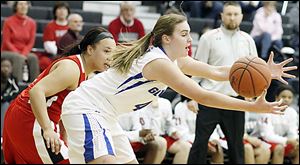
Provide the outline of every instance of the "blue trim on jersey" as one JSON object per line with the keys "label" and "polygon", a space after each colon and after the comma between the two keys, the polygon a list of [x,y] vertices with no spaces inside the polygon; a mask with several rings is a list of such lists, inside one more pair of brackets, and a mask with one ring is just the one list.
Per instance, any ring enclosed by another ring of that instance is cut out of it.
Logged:
{"label": "blue trim on jersey", "polygon": [[86,115],[87,114],[83,114],[84,121],[85,127],[85,135],[84,150],[85,148],[84,154],[85,162],[87,163],[92,160],[94,160],[94,156],[93,143],[93,136],[89,121]]}
{"label": "blue trim on jersey", "polygon": [[167,55],[165,51],[162,46],[159,46],[159,48],[163,51],[165,55]]}
{"label": "blue trim on jersey", "polygon": [[108,152],[109,155],[115,155],[113,151],[112,146],[108,138],[105,133],[106,130],[101,127],[100,123],[96,120],[98,124],[103,131],[103,135],[106,143],[106,145]]}
{"label": "blue trim on jersey", "polygon": [[127,90],[131,89],[135,87],[137,87],[146,83],[151,82],[152,82],[152,80],[149,80],[145,81],[139,81],[136,83],[120,91],[115,94],[116,95]]}
{"label": "blue trim on jersey", "polygon": [[119,88],[125,84],[129,82],[134,79],[139,79],[143,77],[142,73],[143,72],[137,74],[137,75],[130,77],[126,80],[119,86],[117,87]]}

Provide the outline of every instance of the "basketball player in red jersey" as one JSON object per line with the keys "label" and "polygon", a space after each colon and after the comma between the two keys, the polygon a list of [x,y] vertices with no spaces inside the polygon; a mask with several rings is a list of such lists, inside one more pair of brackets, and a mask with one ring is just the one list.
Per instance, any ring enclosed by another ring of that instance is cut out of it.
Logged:
{"label": "basketball player in red jersey", "polygon": [[60,138],[58,125],[60,120],[61,106],[64,99],[69,92],[76,89],[82,81],[86,80],[87,76],[94,71],[105,71],[109,66],[108,55],[116,45],[112,35],[104,29],[100,28],[96,28],[89,31],[80,43],[72,48],[68,53],[64,54],[66,56],[55,61],[37,77],[37,79],[32,83],[12,102],[5,116],[4,122],[3,139],[3,148],[5,163],[12,164],[29,163],[27,164],[56,163],[69,163],[67,153],[67,148]]}

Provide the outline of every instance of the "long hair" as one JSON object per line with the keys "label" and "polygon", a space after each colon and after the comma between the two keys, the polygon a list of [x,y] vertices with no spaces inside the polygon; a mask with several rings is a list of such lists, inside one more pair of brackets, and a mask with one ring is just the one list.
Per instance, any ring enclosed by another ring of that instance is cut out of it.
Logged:
{"label": "long hair", "polygon": [[[170,36],[173,34],[176,25],[185,21],[188,19],[184,16],[176,14],[168,14],[160,17],[156,23],[152,32],[146,35],[140,39],[136,41],[130,42],[126,44],[122,44],[118,45],[116,49],[113,51],[112,56],[113,61],[112,62],[112,66],[110,67],[114,68],[122,74],[128,73],[130,68],[131,67],[134,60],[139,58],[143,56],[148,49],[151,44],[156,47],[161,46],[162,46],[162,37],[164,34]],[[151,43],[152,39],[154,41]]]}

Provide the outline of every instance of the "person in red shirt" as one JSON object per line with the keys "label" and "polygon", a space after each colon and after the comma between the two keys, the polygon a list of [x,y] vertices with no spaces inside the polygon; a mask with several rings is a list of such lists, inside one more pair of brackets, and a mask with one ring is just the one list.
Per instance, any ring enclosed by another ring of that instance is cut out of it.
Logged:
{"label": "person in red shirt", "polygon": [[40,56],[40,64],[41,70],[44,70],[47,66],[51,64],[52,60],[57,54],[58,48],[57,49],[57,44],[60,38],[67,32],[69,28],[67,18],[70,13],[70,9],[68,4],[65,2],[57,2],[54,7],[53,9],[53,13],[54,19],[50,22],[47,25],[44,30],[43,36],[44,48],[47,54]]}
{"label": "person in red shirt", "polygon": [[[8,109],[4,118],[3,141],[3,150],[5,163],[12,164],[26,163],[30,164],[53,163],[68,163],[68,158],[66,144],[67,144],[66,137],[63,131],[64,130],[60,122],[61,107],[64,99],[68,93],[76,89],[82,81],[86,80],[88,75],[95,71],[103,71],[109,68],[109,63],[108,56],[112,50],[116,45],[112,35],[103,28],[97,28],[89,31],[80,43],[72,48],[66,55],[66,57],[60,58],[55,61],[42,72],[35,81],[28,86],[28,88],[23,91],[17,97],[11,104]],[[62,133],[60,138],[58,132]]]}
{"label": "person in red shirt", "polygon": [[143,37],[145,33],[144,27],[141,21],[134,17],[135,11],[135,7],[132,3],[124,1],[120,5],[120,16],[115,19],[111,22],[110,23],[108,27],[109,32],[111,32],[116,42],[126,42],[139,39]]}
{"label": "person in red shirt", "polygon": [[[13,62],[13,75],[17,78],[18,82],[23,80],[23,65],[27,63],[24,62],[27,61],[29,67],[30,75],[30,82],[34,80],[38,76],[39,72],[38,59],[35,54],[30,53],[34,45],[35,40],[36,28],[36,23],[31,17],[27,16],[29,5],[29,1],[16,1],[13,6],[13,10],[14,14],[6,19],[4,23],[2,34],[3,34],[3,39],[1,47],[1,56],[11,59]],[[2,51],[6,51],[5,53]]]}

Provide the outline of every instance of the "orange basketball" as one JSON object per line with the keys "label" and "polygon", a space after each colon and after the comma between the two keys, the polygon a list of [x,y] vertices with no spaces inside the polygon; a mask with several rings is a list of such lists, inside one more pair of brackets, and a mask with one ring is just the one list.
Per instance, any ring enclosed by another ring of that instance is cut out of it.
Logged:
{"label": "orange basketball", "polygon": [[230,83],[233,89],[240,95],[244,97],[251,98],[256,97],[262,94],[263,90],[268,88],[270,86],[271,80],[271,72],[267,65],[267,63],[263,60],[257,57],[243,57],[241,58],[240,58],[235,62],[231,68],[229,78]]}

